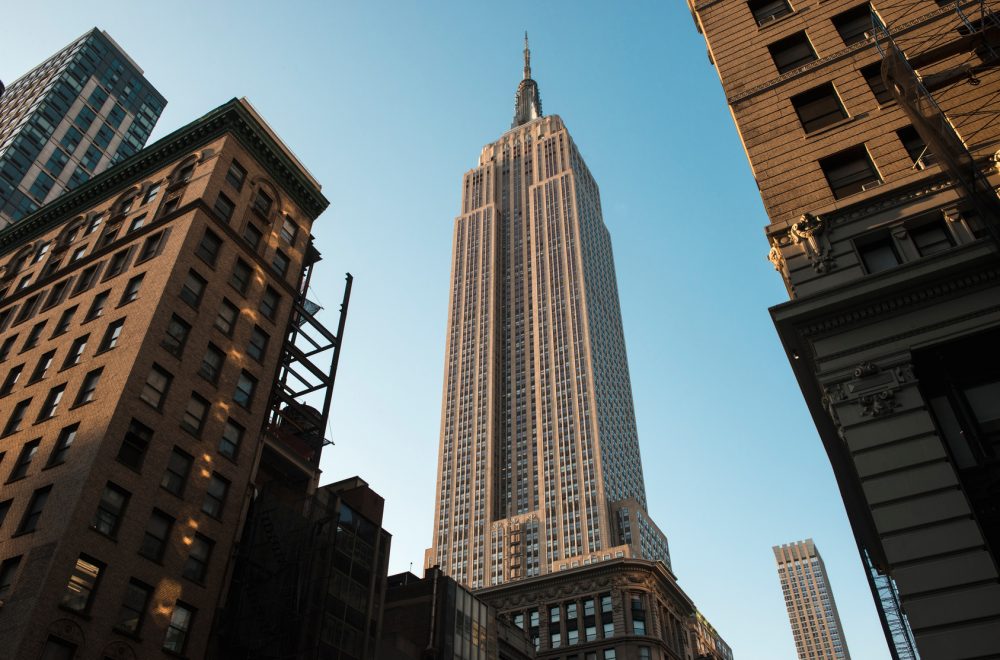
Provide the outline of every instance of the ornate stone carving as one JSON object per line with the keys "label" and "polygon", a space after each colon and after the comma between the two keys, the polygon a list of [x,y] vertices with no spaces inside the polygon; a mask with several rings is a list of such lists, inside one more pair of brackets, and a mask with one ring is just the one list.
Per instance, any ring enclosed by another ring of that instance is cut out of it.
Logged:
{"label": "ornate stone carving", "polygon": [[832,256],[832,250],[826,230],[827,224],[820,217],[807,213],[801,216],[798,222],[792,224],[789,230],[789,236],[793,244],[802,245],[805,254],[815,270],[819,273],[824,273],[836,266]]}
{"label": "ornate stone carving", "polygon": [[866,416],[879,417],[891,413],[897,405],[895,401],[895,390],[892,388],[887,388],[878,392],[871,394],[861,395],[858,400],[861,410],[862,416]]}
{"label": "ornate stone carving", "polygon": [[767,256],[768,260],[772,263],[776,271],[784,273],[785,265],[785,261],[783,256],[777,245],[772,245],[772,246]]}
{"label": "ornate stone carving", "polygon": [[833,422],[842,441],[845,436],[838,413],[836,408],[836,404],[846,399],[846,394],[841,384],[832,384],[823,387],[824,394],[821,400],[821,403]]}
{"label": "ornate stone carving", "polygon": [[879,373],[879,368],[876,364],[866,361],[859,364],[854,371],[854,378],[857,379],[866,378],[875,375]]}

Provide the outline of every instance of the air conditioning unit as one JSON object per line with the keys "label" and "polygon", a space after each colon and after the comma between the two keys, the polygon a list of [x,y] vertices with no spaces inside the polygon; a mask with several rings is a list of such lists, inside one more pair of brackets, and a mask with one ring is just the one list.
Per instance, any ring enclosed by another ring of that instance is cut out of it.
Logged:
{"label": "air conditioning unit", "polygon": [[882,181],[878,179],[866,183],[861,185],[861,190],[865,191],[873,189],[882,185]]}
{"label": "air conditioning unit", "polygon": [[772,14],[762,19],[758,20],[758,27],[762,27],[777,20],[778,16],[777,14]]}

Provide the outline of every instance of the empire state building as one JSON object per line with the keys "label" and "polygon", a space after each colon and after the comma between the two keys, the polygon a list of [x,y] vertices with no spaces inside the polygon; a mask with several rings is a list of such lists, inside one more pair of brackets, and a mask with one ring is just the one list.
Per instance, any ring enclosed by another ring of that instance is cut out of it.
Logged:
{"label": "empire state building", "polygon": [[667,539],[646,513],[647,505],[610,236],[602,216],[598,186],[561,118],[543,115],[538,85],[531,77],[530,54],[525,36],[524,74],[516,93],[512,128],[482,150],[478,165],[463,176],[461,211],[454,226],[434,538],[425,560],[475,590],[619,558],[661,561],[670,569]]}

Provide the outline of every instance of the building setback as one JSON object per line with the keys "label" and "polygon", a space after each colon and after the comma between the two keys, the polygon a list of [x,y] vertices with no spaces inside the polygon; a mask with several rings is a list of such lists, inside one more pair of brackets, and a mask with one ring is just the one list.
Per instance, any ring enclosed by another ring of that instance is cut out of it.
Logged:
{"label": "building setback", "polygon": [[1000,24],[992,2],[918,0],[689,1],[689,6],[720,78],[768,215],[768,257],[785,282],[791,301],[771,308],[773,320],[833,467],[892,653],[897,658],[979,658],[1000,656],[1000,508],[1000,350],[1000,277],[996,154],[1000,143],[996,104]]}
{"label": "building setback", "polygon": [[[675,658],[692,652],[695,609],[673,580],[666,538],[648,514],[610,236],[602,217],[598,187],[560,117],[543,115],[538,85],[532,78],[526,39],[523,78],[516,91],[513,127],[481,152],[478,167],[464,174],[461,215],[455,220],[433,546],[426,552],[426,566],[436,566],[529,632],[540,658],[614,658]],[[595,576],[608,561],[625,560],[641,579],[630,591],[621,585],[608,602],[618,617],[590,630],[582,624],[571,631],[538,626],[556,611],[563,615],[563,594],[575,593],[581,622],[586,601],[593,607],[603,583]],[[661,607],[673,614],[661,624],[641,630],[620,614],[634,596],[644,609]],[[553,583],[565,585],[565,593],[548,590]]]}
{"label": "building setback", "polygon": [[303,297],[317,254],[309,230],[328,203],[317,183],[245,100],[233,100],[159,141],[0,232],[0,467],[4,481],[0,514],[0,658],[205,656],[213,619],[231,570],[229,562],[252,494],[251,481],[268,482],[293,465],[302,494],[315,482],[327,406],[320,410],[297,404],[287,373],[291,340],[314,323]]}
{"label": "building setback", "polygon": [[8,85],[5,92],[0,85],[0,227],[20,219],[114,164],[134,154],[144,146],[167,102],[145,78],[142,70],[114,41],[107,33],[94,28],[27,73]]}
{"label": "building setback", "polygon": [[807,540],[773,547],[779,577],[799,660],[851,660],[841,622],[823,560],[811,538]]}
{"label": "building setback", "polygon": [[383,660],[532,660],[535,654],[525,629],[514,626],[507,617],[498,617],[495,610],[436,568],[427,569],[423,580],[410,572],[389,576],[385,602],[385,619],[378,659]]}

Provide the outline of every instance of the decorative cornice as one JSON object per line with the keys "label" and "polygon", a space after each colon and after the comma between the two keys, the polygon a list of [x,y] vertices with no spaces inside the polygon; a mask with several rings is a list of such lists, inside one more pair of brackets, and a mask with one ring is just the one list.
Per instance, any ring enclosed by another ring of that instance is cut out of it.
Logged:
{"label": "decorative cornice", "polygon": [[[875,45],[875,40],[871,39],[853,44],[826,57],[813,61],[793,70],[784,73],[775,78],[734,95],[727,98],[729,104],[734,105],[800,76],[852,55],[865,48]],[[896,37],[917,28],[942,16],[954,12],[954,4],[948,4],[929,13],[898,25],[891,30],[892,37]],[[722,0],[715,0],[696,7],[697,12]],[[966,6],[974,4],[974,0],[961,5]]]}
{"label": "decorative cornice", "polygon": [[[983,270],[888,298],[803,326],[799,333],[804,337],[811,337],[866,320],[879,317],[916,304],[928,302],[962,291],[994,282],[1000,279],[1000,270],[992,267]],[[955,319],[949,319],[946,323],[952,323]]]}
{"label": "decorative cornice", "polygon": [[93,206],[119,190],[145,178],[171,161],[179,154],[189,152],[227,133],[234,135],[313,220],[329,205],[329,201],[286,154],[284,149],[269,134],[268,129],[255,119],[240,99],[234,99],[141,150],[132,157],[94,177],[73,191],[67,192],[29,216],[0,230],[0,255],[64,220]]}

